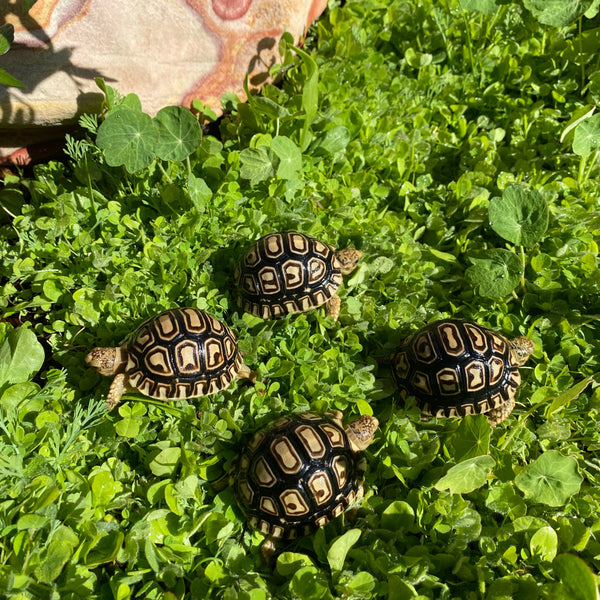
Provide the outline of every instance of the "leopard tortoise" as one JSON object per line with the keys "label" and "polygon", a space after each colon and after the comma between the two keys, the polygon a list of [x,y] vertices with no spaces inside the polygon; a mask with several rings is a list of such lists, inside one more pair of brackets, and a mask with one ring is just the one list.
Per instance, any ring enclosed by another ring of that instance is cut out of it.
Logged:
{"label": "leopard tortoise", "polygon": [[366,461],[361,452],[372,442],[379,423],[375,417],[364,415],[344,427],[340,410],[321,415],[313,413],[293,414],[278,419],[256,433],[243,449],[231,474],[231,483],[241,509],[247,518],[249,525],[267,536],[262,548],[263,554],[268,557],[274,550],[277,540],[296,538],[322,526],[341,514],[349,505],[363,496],[363,483]]}
{"label": "leopard tortoise", "polygon": [[337,292],[342,283],[342,276],[353,271],[363,255],[358,249],[348,248],[338,251],[331,246],[311,236],[296,232],[287,231],[271,233],[261,238],[249,247],[237,267],[234,275],[241,305],[245,311],[266,319],[279,317],[289,313],[305,312],[326,304],[327,312],[336,322],[339,316],[341,301]]}
{"label": "leopard tortoise", "polygon": [[163,400],[179,400],[212,394],[225,388],[238,376],[254,380],[255,374],[244,364],[235,338],[229,327],[204,311],[194,308],[178,308],[165,311],[141,324],[129,342],[120,347],[99,347],[92,350],[85,359],[88,365],[97,369],[102,375],[114,377],[107,396],[107,404],[110,411],[118,404],[126,391],[134,389],[147,396]]}
{"label": "leopard tortoise", "polygon": [[521,381],[519,367],[524,364],[535,349],[533,342],[523,335],[510,341],[504,336],[478,324],[459,319],[444,319],[429,324],[418,330],[401,344],[391,356],[392,377],[403,397],[414,396],[424,413],[440,417],[448,417],[472,414],[486,414],[491,425],[495,426],[505,420],[512,411],[515,404],[515,393]]}

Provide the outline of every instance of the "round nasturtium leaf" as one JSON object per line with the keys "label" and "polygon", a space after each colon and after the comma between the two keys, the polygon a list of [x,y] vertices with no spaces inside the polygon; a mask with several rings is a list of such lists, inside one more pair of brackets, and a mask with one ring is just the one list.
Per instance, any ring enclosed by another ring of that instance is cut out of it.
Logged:
{"label": "round nasturtium leaf", "polygon": [[593,4],[593,0],[524,0],[523,4],[541,23],[555,27],[565,27],[571,24],[581,17]]}
{"label": "round nasturtium leaf", "polygon": [[564,553],[555,557],[552,564],[555,573],[560,579],[567,592],[569,600],[598,600],[599,596],[595,577],[589,566],[579,557],[568,553]]}
{"label": "round nasturtium leaf", "polygon": [[182,161],[194,151],[201,144],[201,130],[198,121],[189,110],[181,106],[168,106],[159,110],[154,120],[159,136],[156,152],[158,157],[164,160]]}
{"label": "round nasturtium leaf", "polygon": [[562,455],[558,450],[548,450],[532,463],[526,466],[523,470],[515,479],[515,484],[524,494],[526,499],[531,500],[554,507],[563,506],[571,496],[579,491],[582,479],[578,472],[577,461],[572,457]]}
{"label": "round nasturtium leaf", "polygon": [[495,298],[499,298],[509,295],[519,283],[522,275],[523,268],[517,255],[507,250],[499,249],[492,249],[481,253],[476,257],[468,258],[474,264],[465,271],[466,278],[477,288],[480,295]]}
{"label": "round nasturtium leaf", "polygon": [[42,366],[45,358],[44,348],[32,330],[26,327],[20,327],[7,332],[5,340],[0,344],[0,388],[6,384],[14,384],[26,382],[34,376]]}
{"label": "round nasturtium leaf", "polygon": [[497,0],[459,0],[461,7],[466,10],[475,10],[485,14],[490,14],[497,10],[498,6]]}
{"label": "round nasturtium leaf", "polygon": [[541,240],[548,227],[549,215],[547,203],[538,191],[524,188],[513,184],[505,189],[502,197],[493,198],[490,203],[489,210],[490,225],[501,237],[514,244],[531,247]]}
{"label": "round nasturtium leaf", "polygon": [[274,175],[274,170],[272,161],[267,146],[260,146],[256,148],[244,148],[240,153],[240,161],[241,165],[240,172],[240,176],[245,179],[249,179],[253,185]]}
{"label": "round nasturtium leaf", "polygon": [[487,418],[483,415],[467,415],[461,421],[457,429],[450,437],[448,443],[452,450],[452,454],[457,461],[462,461],[466,459],[488,454],[490,442],[491,427]]}
{"label": "round nasturtium leaf", "polygon": [[448,471],[434,486],[437,490],[448,490],[452,493],[468,493],[484,485],[488,477],[491,470],[495,466],[495,461],[490,455],[484,455],[467,459],[450,468]]}
{"label": "round nasturtium leaf", "polygon": [[587,156],[593,151],[597,149],[600,145],[600,114],[595,114],[579,123],[575,129],[572,146],[575,153],[581,156]]}
{"label": "round nasturtium leaf", "polygon": [[106,118],[99,128],[96,142],[99,147],[103,149],[107,163],[111,166],[124,166],[131,173],[149,166],[153,162],[159,135],[151,117],[143,112],[126,108],[121,108],[108,114]]}

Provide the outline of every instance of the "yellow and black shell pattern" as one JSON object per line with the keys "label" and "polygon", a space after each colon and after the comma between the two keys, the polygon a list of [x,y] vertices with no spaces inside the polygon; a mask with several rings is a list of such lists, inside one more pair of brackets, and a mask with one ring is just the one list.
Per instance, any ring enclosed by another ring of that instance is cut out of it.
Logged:
{"label": "yellow and black shell pattern", "polygon": [[236,376],[243,363],[236,339],[228,326],[207,313],[195,308],[180,308],[165,311],[143,323],[127,346],[127,362],[125,370],[131,384],[145,395],[162,400],[187,399],[211,394],[226,388]]}
{"label": "yellow and black shell pattern", "polygon": [[249,525],[272,538],[291,539],[304,535],[326,524],[341,513],[357,499],[363,496],[363,483],[366,461],[360,454],[352,452],[344,428],[328,414],[305,413],[280,418],[255,434],[239,456],[232,478],[235,495]]}
{"label": "yellow and black shell pattern", "polygon": [[277,317],[290,313],[304,312],[320,306],[329,300],[337,291],[343,280],[340,263],[333,247],[307,235],[295,232],[277,232],[266,235],[254,243],[246,252],[236,269],[235,278],[240,297],[240,304],[245,311],[265,319]]}
{"label": "yellow and black shell pattern", "polygon": [[391,357],[392,376],[403,397],[414,396],[423,411],[437,417],[448,417],[487,413],[494,411],[505,415],[512,410],[516,390],[521,381],[517,358],[509,340],[497,333],[480,325],[459,319],[445,319],[427,325],[405,340]]}

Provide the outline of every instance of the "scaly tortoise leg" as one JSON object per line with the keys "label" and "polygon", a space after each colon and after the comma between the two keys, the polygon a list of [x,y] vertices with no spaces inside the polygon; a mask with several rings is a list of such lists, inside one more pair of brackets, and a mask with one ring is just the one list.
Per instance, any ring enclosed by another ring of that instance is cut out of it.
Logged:
{"label": "scaly tortoise leg", "polygon": [[266,564],[270,564],[274,556],[276,549],[276,539],[272,536],[268,536],[262,544],[261,547],[261,552],[264,560]]}
{"label": "scaly tortoise leg", "polygon": [[126,377],[124,373],[120,373],[115,376],[112,382],[107,395],[106,402],[109,412],[120,403],[122,395],[129,389],[126,383]]}
{"label": "scaly tortoise leg", "polygon": [[335,323],[337,322],[340,313],[341,303],[341,298],[337,295],[339,294],[335,294],[327,301],[326,305],[327,315],[332,317]]}
{"label": "scaly tortoise leg", "polygon": [[247,379],[253,384],[257,381],[257,372],[252,370],[247,365],[243,364],[239,368],[237,374],[238,378]]}

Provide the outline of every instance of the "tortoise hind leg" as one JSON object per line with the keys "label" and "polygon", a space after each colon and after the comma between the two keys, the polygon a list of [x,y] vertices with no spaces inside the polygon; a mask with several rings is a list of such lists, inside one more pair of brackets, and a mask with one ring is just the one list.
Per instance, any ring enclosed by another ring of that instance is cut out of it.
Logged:
{"label": "tortoise hind leg", "polygon": [[511,413],[515,405],[515,402],[513,398],[509,398],[499,406],[496,407],[486,414],[486,415],[491,426],[494,427],[503,422]]}
{"label": "tortoise hind leg", "polygon": [[336,293],[327,301],[326,305],[327,315],[332,317],[335,323],[338,320],[340,312],[341,304],[341,299],[337,293]]}
{"label": "tortoise hind leg", "polygon": [[277,540],[270,534],[261,545],[261,553],[265,562],[267,565],[271,564],[275,554]]}
{"label": "tortoise hind leg", "polygon": [[237,374],[238,378],[248,379],[253,385],[257,380],[257,372],[252,370],[246,365],[242,363],[238,370]]}

